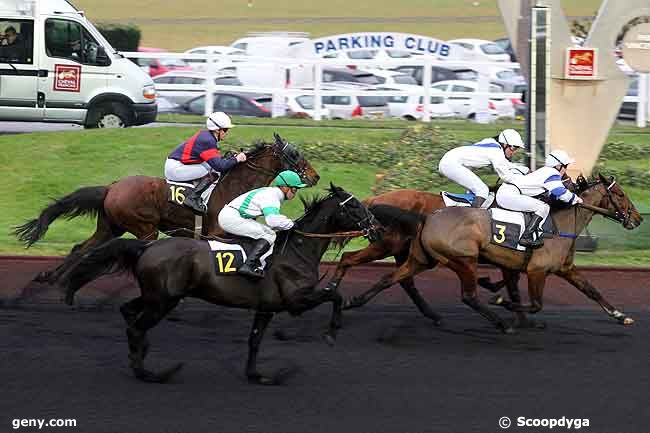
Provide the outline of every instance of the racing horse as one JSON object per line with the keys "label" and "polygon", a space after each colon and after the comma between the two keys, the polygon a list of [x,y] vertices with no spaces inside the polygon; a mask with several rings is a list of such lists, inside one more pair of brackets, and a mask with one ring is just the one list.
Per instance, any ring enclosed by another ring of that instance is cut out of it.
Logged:
{"label": "racing horse", "polygon": [[215,273],[214,253],[206,241],[183,238],[170,238],[152,242],[132,239],[115,239],[87,252],[63,278],[64,287],[73,293],[85,284],[108,272],[119,270],[129,271],[137,278],[142,295],[124,304],[121,311],[128,325],[129,359],[135,376],[143,381],[162,382],[167,380],[180,368],[181,364],[159,374],[145,369],[144,362],[149,346],[146,333],[177,305],[182,298],[190,296],[223,306],[256,310],[254,321],[249,337],[249,353],[245,371],[249,381],[261,384],[277,384],[281,375],[266,376],[259,373],[256,366],[258,350],[266,328],[275,313],[287,311],[295,316],[325,302],[332,302],[335,311],[326,336],[333,338],[340,323],[341,296],[336,291],[316,289],[319,281],[319,263],[333,236],[350,234],[336,231],[355,230],[355,235],[375,236],[372,216],[354,196],[340,188],[330,184],[330,193],[326,197],[305,202],[305,214],[297,220],[291,230],[280,232],[275,244],[276,252],[263,280],[253,281],[241,275],[222,276]]}
{"label": "racing horse", "polygon": [[[64,197],[57,199],[43,210],[37,218],[15,228],[14,234],[29,247],[44,236],[50,224],[62,215],[70,219],[83,215],[95,215],[97,219],[96,231],[90,238],[74,246],[62,264],[56,269],[39,274],[35,281],[55,284],[77,258],[87,249],[129,232],[139,239],[156,240],[160,231],[176,236],[192,236],[195,218],[193,211],[168,200],[169,186],[163,178],[140,176],[129,176],[106,186],[83,187]],[[318,173],[296,148],[284,140],[274,133],[274,143],[259,143],[247,152],[247,162],[237,165],[223,176],[209,198],[203,234],[209,236],[222,234],[217,221],[219,211],[234,198],[256,187],[265,186],[281,171],[290,169],[298,173],[306,184],[315,185],[319,179]]]}
{"label": "racing horse", "polygon": [[[577,192],[584,201],[581,205],[559,210],[552,210],[551,215],[559,232],[574,235],[546,239],[543,248],[524,252],[506,249],[491,243],[491,218],[487,210],[462,207],[445,208],[431,215],[420,215],[417,234],[411,243],[408,256],[397,270],[385,276],[366,293],[376,294],[398,282],[412,279],[418,273],[442,263],[454,271],[460,279],[463,302],[485,317],[504,332],[512,332],[512,328],[496,314],[479,302],[477,295],[477,267],[479,258],[506,270],[506,280],[523,272],[527,273],[530,305],[523,305],[519,302],[501,302],[502,306],[512,311],[527,313],[535,313],[541,310],[543,305],[543,290],[548,274],[554,274],[564,279],[591,299],[597,302],[608,315],[624,325],[633,324],[633,319],[613,307],[576,269],[574,263],[576,237],[589,223],[596,213],[621,223],[626,229],[635,229],[642,221],[642,217],[620,185],[613,179],[599,175],[597,179],[589,181],[582,177],[577,179]],[[363,304],[364,299],[354,297],[345,301],[346,306],[355,307]],[[412,224],[413,214],[401,211]]]}

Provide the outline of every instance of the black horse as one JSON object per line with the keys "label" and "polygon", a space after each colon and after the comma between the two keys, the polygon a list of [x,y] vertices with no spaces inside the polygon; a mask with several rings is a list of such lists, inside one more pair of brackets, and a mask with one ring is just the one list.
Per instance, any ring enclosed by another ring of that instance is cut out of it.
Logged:
{"label": "black horse", "polygon": [[79,288],[103,274],[120,270],[130,271],[137,278],[142,295],[122,305],[121,311],[127,323],[130,365],[137,378],[145,381],[164,382],[180,369],[182,363],[160,374],[145,370],[144,359],[150,346],[145,333],[155,325],[185,297],[190,296],[223,306],[257,310],[249,337],[249,351],[246,372],[249,381],[262,384],[279,383],[280,375],[263,376],[257,371],[256,362],[258,351],[265,329],[275,313],[286,311],[296,316],[325,302],[333,302],[333,312],[326,338],[333,340],[340,325],[342,298],[335,290],[316,290],[319,279],[319,263],[331,240],[340,231],[355,230],[357,235],[376,236],[372,215],[354,196],[330,184],[330,194],[323,198],[315,198],[309,202],[303,200],[306,213],[296,221],[293,229],[279,233],[275,246],[273,262],[262,281],[253,281],[241,276],[220,276],[215,274],[213,257],[208,242],[182,238],[173,238],[152,242],[129,239],[115,239],[86,253],[66,276],[64,283],[70,301]]}

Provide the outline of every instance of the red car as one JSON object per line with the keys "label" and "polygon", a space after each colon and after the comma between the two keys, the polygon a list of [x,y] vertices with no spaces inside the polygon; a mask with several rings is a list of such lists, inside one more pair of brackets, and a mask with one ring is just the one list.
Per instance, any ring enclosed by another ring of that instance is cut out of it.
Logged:
{"label": "red car", "polygon": [[[136,63],[152,77],[171,71],[192,71],[192,68],[183,60],[179,58],[136,58]],[[159,48],[143,47],[139,47],[137,52],[162,53],[167,51]]]}

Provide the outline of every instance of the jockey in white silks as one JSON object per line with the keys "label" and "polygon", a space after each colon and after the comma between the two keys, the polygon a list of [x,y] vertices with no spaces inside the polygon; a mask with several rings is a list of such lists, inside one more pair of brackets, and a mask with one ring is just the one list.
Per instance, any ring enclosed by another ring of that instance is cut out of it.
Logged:
{"label": "jockey in white silks", "polygon": [[566,189],[561,179],[566,172],[567,166],[575,161],[563,150],[554,150],[546,158],[544,166],[525,176],[518,176],[510,182],[502,185],[498,190],[496,196],[497,205],[505,209],[524,212],[533,212],[534,216],[525,230],[519,243],[523,246],[537,248],[543,246],[543,240],[541,235],[534,241],[533,234],[539,230],[539,224],[548,217],[550,210],[550,205],[534,197],[549,194],[559,200],[572,205],[582,203],[582,199],[575,194]]}
{"label": "jockey in white silks", "polygon": [[[240,195],[223,208],[218,215],[218,223],[225,232],[258,240],[247,255],[247,260],[237,272],[253,278],[263,278],[264,274],[260,261],[261,257],[269,250],[276,240],[276,234],[274,230],[290,230],[294,224],[292,220],[280,213],[281,203],[285,200],[291,200],[296,196],[297,190],[306,187],[298,174],[290,170],[285,170],[276,176],[270,187],[258,188]],[[264,216],[266,225],[255,220],[259,216]]]}
{"label": "jockey in white silks", "polygon": [[489,187],[469,169],[491,166],[503,182],[509,182],[519,175],[515,170],[511,170],[513,165],[510,161],[515,152],[520,148],[524,148],[524,144],[519,133],[512,129],[505,129],[498,136],[484,139],[472,145],[458,147],[450,150],[444,154],[439,163],[438,170],[444,176],[464,187],[475,195],[472,207],[480,208],[486,201],[489,194]]}

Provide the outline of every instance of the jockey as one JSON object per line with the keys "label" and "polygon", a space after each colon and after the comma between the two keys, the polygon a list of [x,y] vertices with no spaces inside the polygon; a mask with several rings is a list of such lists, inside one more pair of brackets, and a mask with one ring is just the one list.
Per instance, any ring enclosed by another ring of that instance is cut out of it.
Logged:
{"label": "jockey", "polygon": [[489,188],[482,180],[469,169],[484,167],[491,165],[503,182],[509,182],[519,175],[516,170],[511,170],[513,164],[510,161],[515,152],[520,148],[524,148],[524,144],[519,133],[512,129],[505,129],[498,136],[481,140],[473,145],[457,147],[446,152],[440,160],[438,169],[441,174],[471,191],[475,196],[472,207],[480,208],[487,199],[489,194]]}
{"label": "jockey", "polygon": [[566,189],[561,179],[565,175],[567,166],[575,161],[563,150],[554,150],[546,157],[545,166],[525,176],[518,176],[511,182],[503,184],[498,190],[496,196],[497,204],[501,207],[509,210],[525,212],[534,212],[534,216],[525,230],[519,243],[523,246],[535,248],[543,246],[543,240],[540,235],[537,240],[533,240],[533,234],[539,230],[539,225],[549,214],[551,206],[536,198],[548,194],[554,198],[572,205],[582,203],[582,199],[575,194]]}
{"label": "jockey", "polygon": [[[285,170],[276,176],[270,187],[258,188],[243,194],[233,200],[220,211],[217,222],[226,233],[252,238],[257,240],[247,257],[246,263],[239,269],[239,273],[255,278],[264,278],[264,272],[260,263],[260,258],[268,251],[275,241],[276,237],[274,230],[290,230],[294,224],[292,220],[280,213],[281,201],[294,199],[298,189],[308,186],[302,182],[298,174],[290,170]],[[267,226],[256,221],[255,218],[264,215]]]}
{"label": "jockey", "polygon": [[246,161],[246,156],[243,152],[228,158],[222,158],[219,149],[219,142],[224,139],[229,129],[233,127],[230,117],[222,112],[214,112],[207,118],[206,123],[207,130],[202,130],[194,134],[191,138],[177,146],[168,157],[165,164],[165,177],[172,181],[191,181],[197,179],[201,179],[192,192],[186,198],[184,204],[201,213],[205,213],[208,209],[201,199],[201,195],[214,181],[212,174],[213,170],[220,176],[232,168],[238,163]]}

